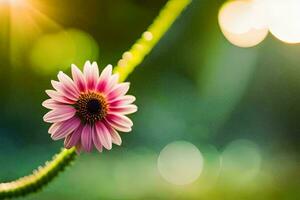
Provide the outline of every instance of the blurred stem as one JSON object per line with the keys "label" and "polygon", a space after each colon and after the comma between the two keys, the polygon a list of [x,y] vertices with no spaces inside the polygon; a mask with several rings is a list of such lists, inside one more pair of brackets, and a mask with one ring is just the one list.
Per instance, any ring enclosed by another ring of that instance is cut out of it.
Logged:
{"label": "blurred stem", "polygon": [[154,21],[149,27],[136,42],[131,48],[130,50],[125,52],[115,68],[114,72],[119,73],[120,77],[120,81],[124,81],[128,76],[128,75],[134,71],[135,67],[141,63],[146,55],[150,52],[153,48],[164,35],[184,9],[190,4],[192,0],[169,0]]}
{"label": "blurred stem", "polygon": [[[148,30],[143,33],[141,38],[133,45],[131,49],[123,54],[122,59],[120,59],[114,71],[120,75],[120,81],[124,81],[128,76],[134,70],[136,66],[142,62],[144,58],[153,48],[163,36],[181,13],[189,4],[193,0],[169,0],[158,16],[154,21],[152,25],[149,26]],[[51,162],[46,162],[45,167],[40,167],[31,174],[11,182],[5,183],[0,183],[0,199],[11,198],[25,195],[37,191],[50,182],[73,161],[77,154],[74,148],[68,150],[64,149],[54,157]]]}
{"label": "blurred stem", "polygon": [[49,162],[46,162],[45,166],[40,167],[31,174],[11,182],[5,183],[0,183],[0,199],[12,198],[14,197],[23,196],[27,194],[32,193],[37,191],[50,182],[61,172],[74,160],[77,154],[76,155],[75,147],[71,149],[62,149],[62,151],[53,157],[53,160]]}

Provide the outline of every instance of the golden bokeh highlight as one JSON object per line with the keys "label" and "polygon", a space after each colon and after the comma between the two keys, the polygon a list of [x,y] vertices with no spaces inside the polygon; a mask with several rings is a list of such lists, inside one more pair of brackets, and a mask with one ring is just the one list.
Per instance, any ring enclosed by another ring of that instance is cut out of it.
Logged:
{"label": "golden bokeh highlight", "polygon": [[240,47],[249,47],[256,46],[265,39],[269,31],[278,39],[286,43],[293,44],[300,43],[300,25],[299,21],[300,17],[300,0],[233,0],[225,3],[220,9],[218,18],[220,27],[225,37],[233,44]]}
{"label": "golden bokeh highlight", "polygon": [[264,16],[262,11],[259,7],[255,6],[252,1],[231,1],[226,3],[221,7],[218,18],[220,27],[225,37],[233,44],[240,47],[251,47],[255,46],[264,40],[268,34],[268,29],[263,16]]}
{"label": "golden bokeh highlight", "polygon": [[300,1],[298,0],[265,0],[265,4],[268,14],[269,27],[270,31],[275,37],[284,42],[293,44],[298,43],[300,43]]}

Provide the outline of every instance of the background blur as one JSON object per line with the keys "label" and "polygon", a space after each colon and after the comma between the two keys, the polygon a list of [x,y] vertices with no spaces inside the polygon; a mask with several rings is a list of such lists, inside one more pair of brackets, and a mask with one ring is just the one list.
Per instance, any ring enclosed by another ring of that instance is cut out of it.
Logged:
{"label": "background blur", "polygon": [[[218,11],[224,1],[218,0],[194,0],[152,52],[127,80],[131,82],[131,93],[137,97],[138,112],[132,116],[134,127],[132,133],[122,135],[123,143],[121,147],[114,146],[112,151],[102,153],[82,154],[71,168],[61,175],[40,193],[31,195],[25,199],[175,199],[281,199],[300,199],[299,149],[300,113],[300,45],[291,45],[281,42],[270,35],[257,47],[245,49],[233,46],[224,37],[218,25]],[[0,144],[0,182],[9,181],[29,173],[47,160],[62,147],[63,141],[53,142],[47,133],[49,125],[43,122],[42,116],[48,111],[41,106],[41,102],[47,98],[44,90],[51,87],[50,80],[55,78],[60,69],[70,74],[70,64],[74,63],[81,67],[87,59],[98,62],[101,68],[109,63],[116,64],[123,52],[127,50],[148,26],[156,16],[167,0],[89,0],[41,1],[28,1],[26,8],[15,3],[9,10],[6,4],[0,4]]]}

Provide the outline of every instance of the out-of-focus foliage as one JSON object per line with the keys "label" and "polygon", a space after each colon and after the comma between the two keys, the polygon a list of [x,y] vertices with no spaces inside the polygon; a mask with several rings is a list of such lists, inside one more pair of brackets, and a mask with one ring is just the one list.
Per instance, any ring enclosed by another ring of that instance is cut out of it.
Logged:
{"label": "out-of-focus foliage", "polygon": [[[270,36],[256,48],[243,49],[232,46],[223,36],[218,27],[217,14],[223,1],[195,0],[174,25],[152,52],[128,79],[131,83],[131,93],[136,95],[139,112],[133,115],[134,128],[132,133],[123,135],[123,145],[108,152],[82,155],[74,166],[41,193],[30,196],[26,199],[122,199],[289,199],[299,199],[299,160],[300,78],[300,45],[285,45]],[[46,111],[41,107],[41,103],[46,97],[44,90],[50,87],[49,79],[54,79],[58,70],[63,70],[69,73],[68,61],[80,65],[83,59],[97,60],[101,67],[109,63],[116,64],[122,55],[150,24],[166,1],[165,0],[145,1],[130,0],[44,1],[30,0],[36,11],[30,14],[33,23],[15,23],[15,31],[9,31],[12,22],[8,21],[9,12],[0,6],[0,90],[1,115],[0,120],[0,182],[11,180],[26,174],[49,158],[61,147],[62,143],[52,141],[47,133],[48,125],[42,122],[42,116]],[[198,179],[193,183],[179,187],[166,181],[157,169],[157,163],[161,150],[168,144],[178,140],[186,140],[198,148],[203,158],[203,169]],[[80,39],[78,57],[73,54],[69,57],[70,44],[77,41],[61,40],[54,37],[70,30],[77,30],[85,37]],[[44,42],[50,35],[52,39],[48,50]],[[60,60],[61,55],[68,58]]]}

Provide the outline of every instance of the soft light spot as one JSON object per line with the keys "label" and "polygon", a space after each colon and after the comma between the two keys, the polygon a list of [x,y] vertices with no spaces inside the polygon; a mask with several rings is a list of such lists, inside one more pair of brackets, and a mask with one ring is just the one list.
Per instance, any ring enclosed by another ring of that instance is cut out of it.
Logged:
{"label": "soft light spot", "polygon": [[127,63],[126,60],[122,59],[121,58],[118,62],[118,66],[124,67],[124,65],[125,67]]}
{"label": "soft light spot", "polygon": [[233,44],[240,47],[251,47],[255,46],[264,40],[268,33],[268,27],[266,21],[266,17],[263,9],[257,4],[252,1],[231,1],[224,4],[220,9],[218,18],[220,27],[225,37]]}
{"label": "soft light spot", "polygon": [[201,153],[196,146],[188,142],[182,141],[177,141],[167,145],[160,153],[158,160],[158,169],[162,177],[167,181],[173,184],[178,185],[184,185],[192,183],[198,179],[203,169],[203,157]]}
{"label": "soft light spot", "polygon": [[300,16],[300,1],[298,0],[266,0],[265,5],[265,7],[268,13],[269,25],[270,32],[276,37],[280,40],[287,43],[300,43],[300,22],[299,24]]}
{"label": "soft light spot", "polygon": [[132,59],[133,56],[131,52],[125,52],[122,56],[123,59],[128,60]]}
{"label": "soft light spot", "polygon": [[237,184],[246,183],[254,179],[260,171],[261,163],[261,156],[258,148],[256,144],[248,140],[244,140],[240,139],[232,142],[226,147],[222,154],[222,159],[221,176],[225,180],[229,180]]}
{"label": "soft light spot", "polygon": [[139,51],[143,51],[144,49],[143,45],[139,44],[134,44],[133,49]]}
{"label": "soft light spot", "polygon": [[153,34],[151,32],[147,31],[143,33],[143,38],[148,41],[151,41],[153,38]]}

